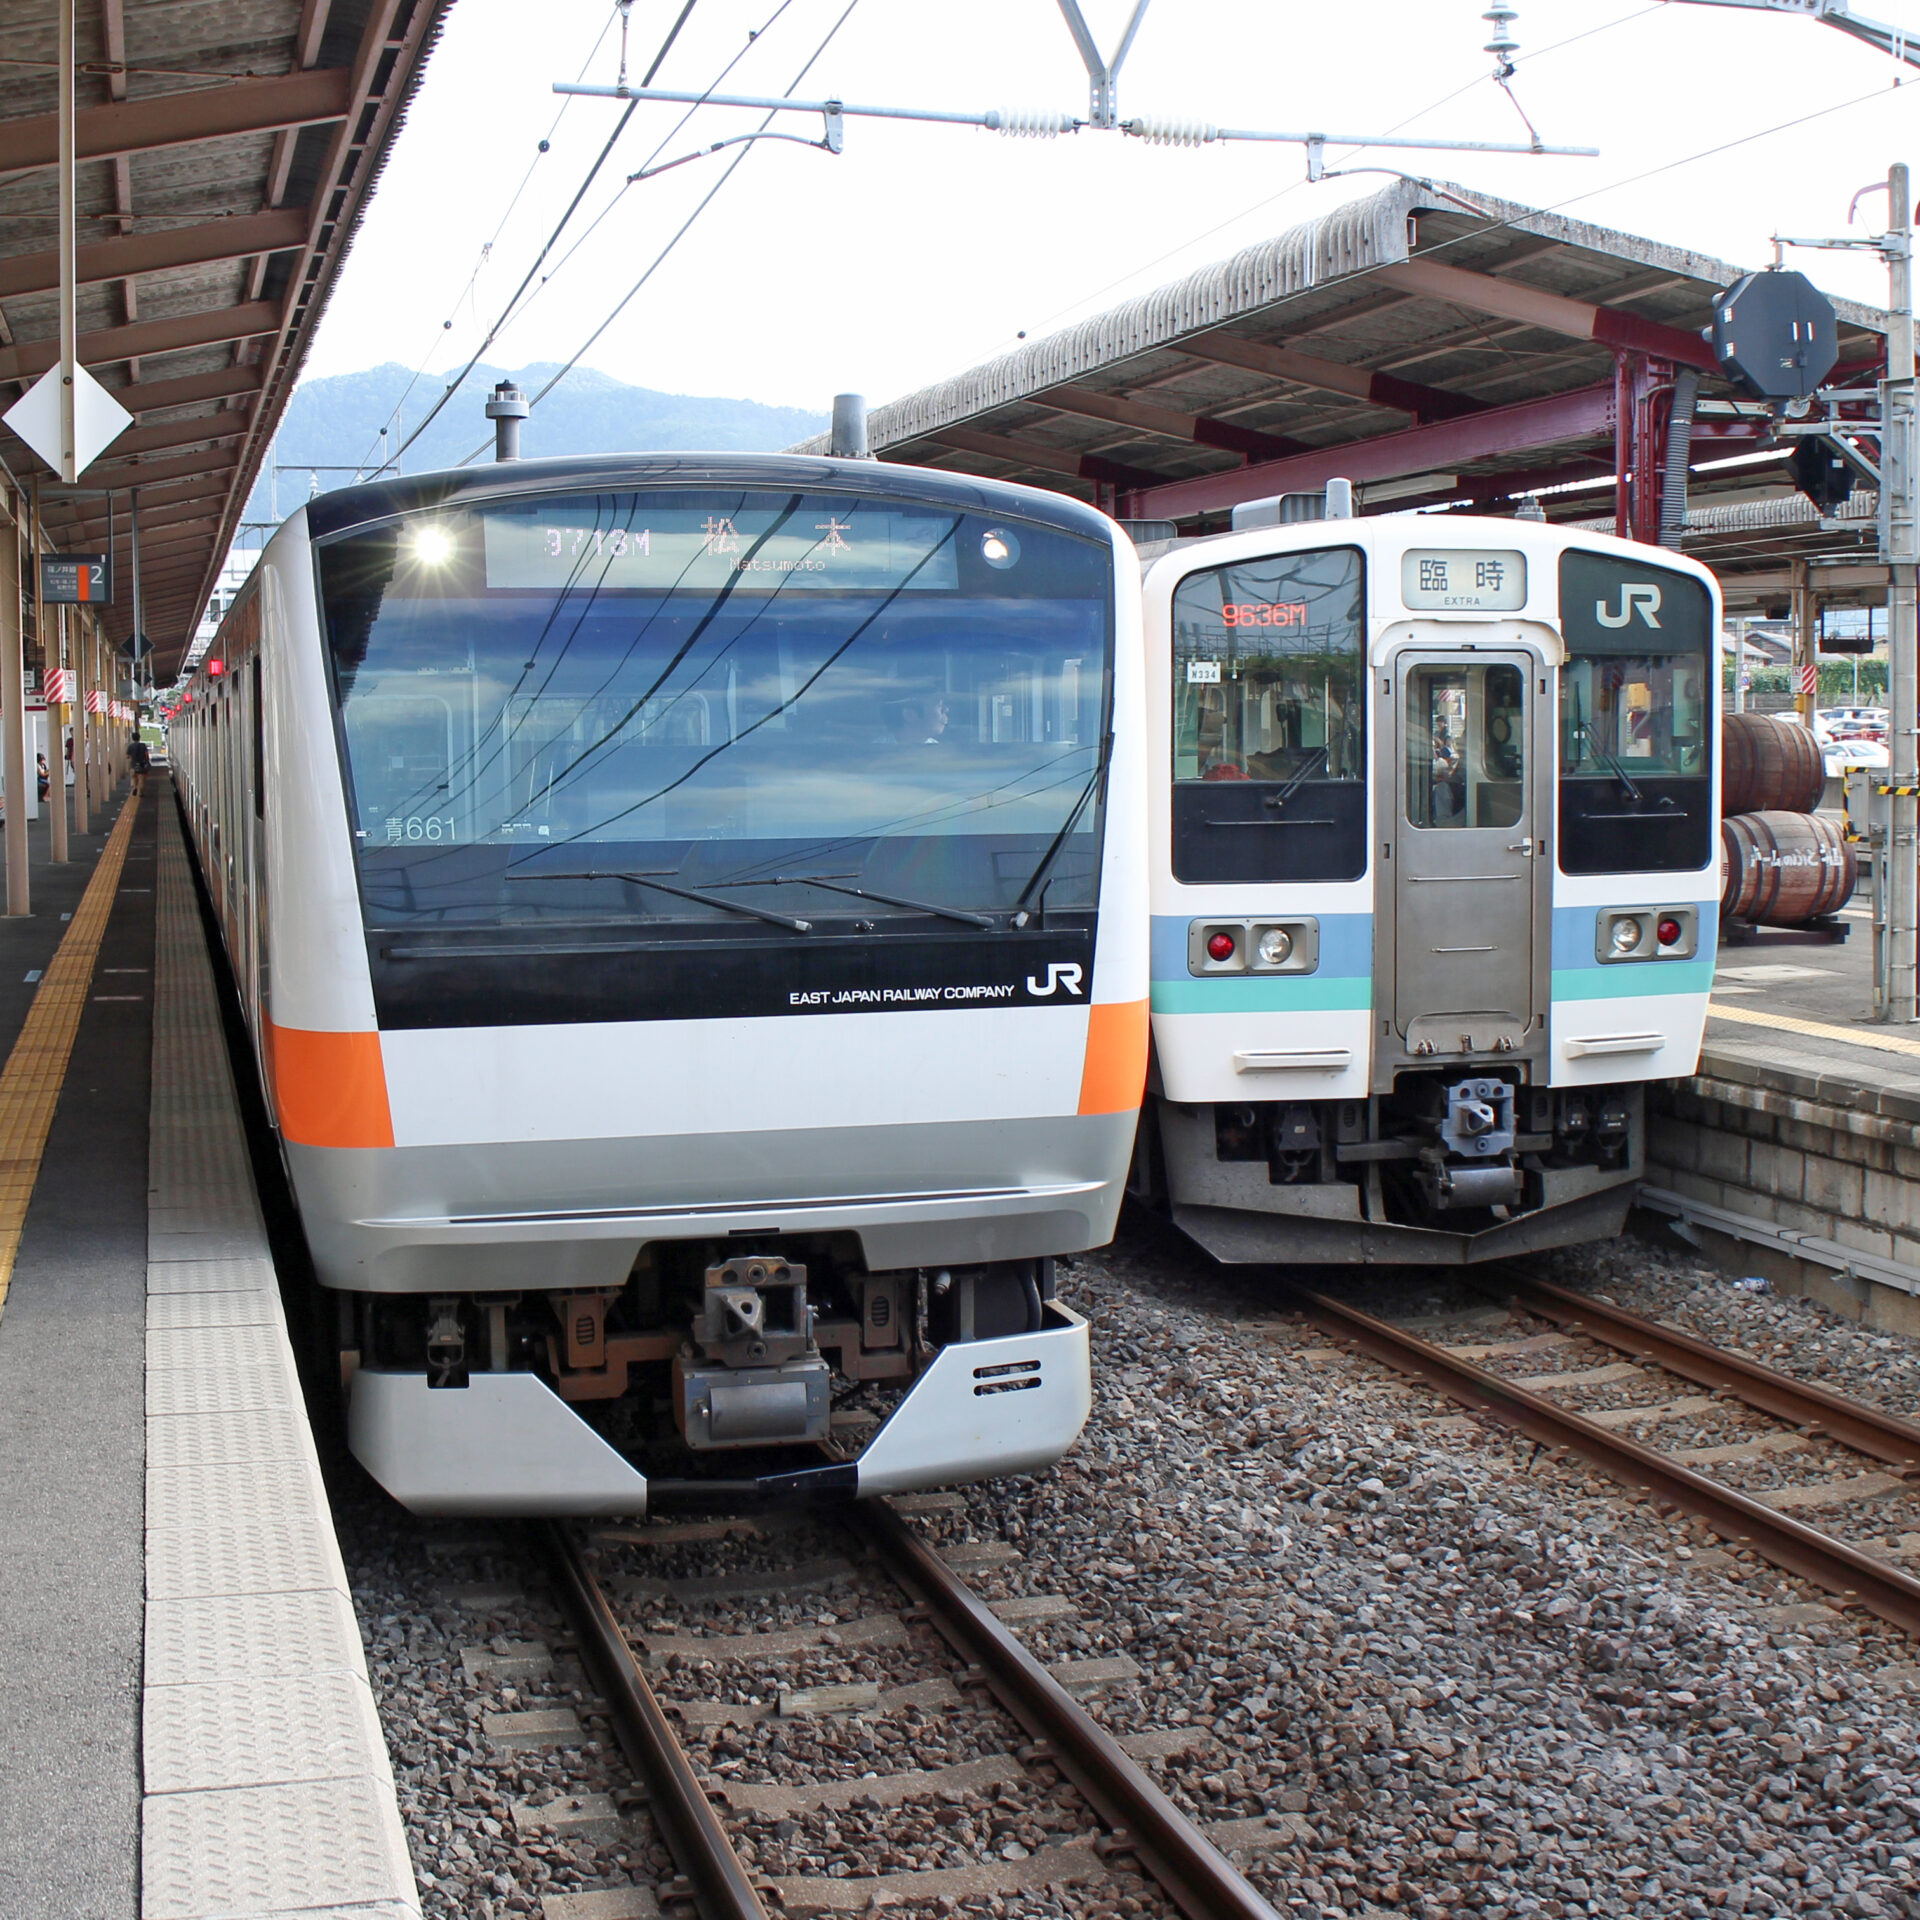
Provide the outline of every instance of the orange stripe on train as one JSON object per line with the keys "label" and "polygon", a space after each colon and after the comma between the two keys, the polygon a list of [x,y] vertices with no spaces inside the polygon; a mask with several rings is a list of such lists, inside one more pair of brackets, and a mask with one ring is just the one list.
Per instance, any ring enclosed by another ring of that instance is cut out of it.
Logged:
{"label": "orange stripe on train", "polygon": [[378,1032],[325,1032],[282,1027],[267,1022],[269,1069],[280,1130],[288,1142],[332,1148],[385,1148],[395,1144]]}
{"label": "orange stripe on train", "polygon": [[1144,999],[1135,1002],[1095,1004],[1091,1009],[1078,1113],[1084,1115],[1131,1111],[1139,1107],[1143,1095],[1147,1065],[1149,1029],[1148,1002]]}

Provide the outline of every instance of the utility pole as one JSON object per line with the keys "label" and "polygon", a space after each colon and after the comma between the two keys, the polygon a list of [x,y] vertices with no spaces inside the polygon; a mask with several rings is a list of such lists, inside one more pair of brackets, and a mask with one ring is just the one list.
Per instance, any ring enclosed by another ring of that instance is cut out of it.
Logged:
{"label": "utility pole", "polygon": [[1911,192],[1908,166],[1894,164],[1888,175],[1889,217],[1882,249],[1889,265],[1891,309],[1886,380],[1882,385],[1881,508],[1883,558],[1889,569],[1889,652],[1891,685],[1890,782],[1892,788],[1890,834],[1889,1022],[1913,1023],[1920,1014],[1916,961],[1920,958],[1920,869],[1915,864],[1920,808],[1913,791],[1920,782],[1920,604],[1915,595],[1920,573],[1920,471],[1916,467],[1915,420],[1915,358],[1911,246]]}

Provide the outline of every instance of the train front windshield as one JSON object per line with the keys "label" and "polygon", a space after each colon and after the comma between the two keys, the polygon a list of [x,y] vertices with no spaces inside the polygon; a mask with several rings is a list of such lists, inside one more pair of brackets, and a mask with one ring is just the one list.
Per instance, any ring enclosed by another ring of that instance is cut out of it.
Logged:
{"label": "train front windshield", "polygon": [[348,770],[365,913],[370,927],[697,921],[739,929],[840,912],[880,924],[931,907],[981,913],[1016,908],[1037,870],[1048,909],[1095,905],[1113,640],[1111,549],[1049,527],[860,495],[660,489],[523,499],[410,517],[339,537],[319,550],[320,582]]}
{"label": "train front windshield", "polygon": [[1568,653],[1561,677],[1559,798],[1562,870],[1569,873],[1692,871],[1706,866],[1712,851],[1712,602],[1706,586],[1692,576],[1608,554],[1569,548],[1560,562],[1561,623]]}

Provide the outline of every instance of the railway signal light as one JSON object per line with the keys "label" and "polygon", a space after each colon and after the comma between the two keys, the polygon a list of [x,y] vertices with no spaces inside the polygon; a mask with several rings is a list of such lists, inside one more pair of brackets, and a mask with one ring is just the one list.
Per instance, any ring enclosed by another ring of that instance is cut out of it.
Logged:
{"label": "railway signal light", "polygon": [[1847,502],[1856,484],[1851,465],[1828,439],[1808,436],[1798,441],[1791,456],[1790,470],[1795,486],[1825,517]]}
{"label": "railway signal light", "polygon": [[1809,398],[1824,382],[1838,360],[1838,319],[1830,302],[1800,272],[1778,269],[1746,275],[1715,300],[1712,325],[1706,332],[1721,372],[1740,389],[1758,399],[1786,401]]}

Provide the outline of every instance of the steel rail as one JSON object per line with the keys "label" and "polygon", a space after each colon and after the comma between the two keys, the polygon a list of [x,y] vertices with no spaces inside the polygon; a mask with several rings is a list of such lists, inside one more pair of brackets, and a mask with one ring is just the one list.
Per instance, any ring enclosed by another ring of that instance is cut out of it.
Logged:
{"label": "steel rail", "polygon": [[1920,1637],[1920,1581],[1858,1548],[1808,1526],[1698,1472],[1452,1354],[1438,1346],[1315,1290],[1284,1282],[1310,1318],[1325,1332],[1552,1449],[1573,1452],[1630,1490],[1696,1515],[1723,1538],[1752,1547],[1770,1561]]}
{"label": "steel rail", "polygon": [[895,1579],[921,1600],[932,1624],[962,1658],[978,1668],[994,1694],[1115,1832],[1189,1920],[1279,1920],[1276,1911],[1134,1761],[914,1531],[883,1501],[866,1500],[851,1509],[848,1525]]}
{"label": "steel rail", "polygon": [[1900,1467],[1920,1467],[1920,1424],[1776,1371],[1735,1352],[1631,1312],[1552,1285],[1523,1273],[1501,1275],[1495,1286],[1527,1310],[1705,1386],[1724,1391],[1769,1414],[1822,1433],[1853,1450]]}
{"label": "steel rail", "polygon": [[546,1549],[560,1595],[572,1618],[585,1661],[605,1696],[621,1746],[645,1779],[652,1797],[649,1811],[689,1884],[703,1920],[769,1920],[769,1916],[664,1713],[575,1540],[560,1523],[541,1522],[537,1531]]}

